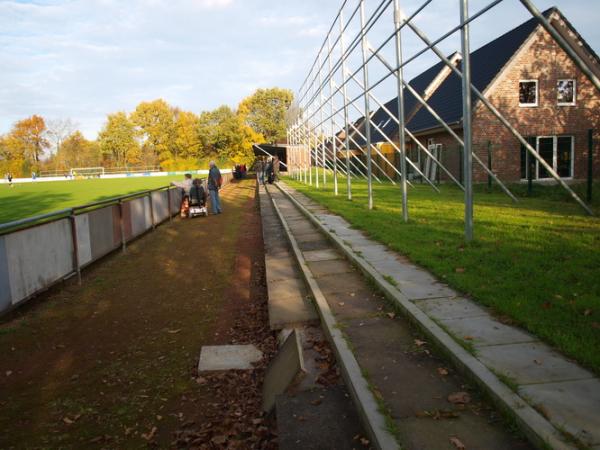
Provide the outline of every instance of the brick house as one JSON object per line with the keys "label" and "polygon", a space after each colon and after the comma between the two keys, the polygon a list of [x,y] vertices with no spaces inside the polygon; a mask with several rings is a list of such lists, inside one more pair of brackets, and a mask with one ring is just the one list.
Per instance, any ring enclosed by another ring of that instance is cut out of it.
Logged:
{"label": "brick house", "polygon": [[[600,94],[588,79],[536,20],[533,18],[471,53],[472,82],[564,179],[584,179],[587,173],[588,143],[588,129],[600,130]],[[514,182],[528,177],[527,153],[517,140],[489,111],[486,106],[474,97],[472,127],[474,151],[486,164],[490,161],[493,170],[501,180]],[[458,135],[462,137],[462,96],[461,79],[442,64],[438,63],[410,81],[411,85]],[[457,178],[461,178],[461,146],[407,90],[405,96],[406,126]],[[583,59],[587,61],[595,73],[600,77],[600,59],[556,7],[543,12],[556,30],[569,41]],[[447,178],[415,143],[407,138],[408,155],[428,176],[443,180]],[[395,142],[398,142],[398,127],[381,107],[373,115],[373,123]],[[372,143],[398,166],[398,154],[376,128],[372,127]],[[541,180],[551,177],[532,157],[532,179]],[[600,177],[600,144],[596,141],[593,148],[595,178]],[[473,175],[475,181],[481,182],[487,179],[485,171],[474,162]],[[397,97],[384,104],[393,114],[397,114]],[[451,58],[460,70],[461,55],[456,53]],[[414,176],[414,170],[410,170],[409,177]]]}

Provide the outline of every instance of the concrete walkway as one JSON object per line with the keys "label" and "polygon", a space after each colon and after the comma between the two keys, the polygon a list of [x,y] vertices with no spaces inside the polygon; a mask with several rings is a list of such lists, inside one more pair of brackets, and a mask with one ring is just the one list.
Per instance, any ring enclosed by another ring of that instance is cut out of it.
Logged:
{"label": "concrete walkway", "polygon": [[[326,236],[281,192],[276,187],[269,187],[269,191],[300,253],[300,258],[310,271],[309,276],[335,316],[335,328],[343,331],[346,342],[351,349],[362,371],[357,374],[366,378],[371,388],[371,394],[386,412],[389,420],[386,429],[393,430],[403,449],[455,449],[462,445],[469,449],[505,450],[528,449],[529,444],[512,434],[501,421],[499,413],[479,396],[476,390],[433,349],[405,318],[395,315],[380,292],[353,266]],[[309,204],[321,217],[328,216],[328,225],[342,231],[335,219],[315,204]],[[362,252],[370,254],[372,249],[363,241]],[[349,228],[345,236],[351,237]]]}
{"label": "concrete walkway", "polygon": [[[396,296],[407,304],[405,310],[414,312],[414,316],[426,316],[420,325],[429,322],[436,333],[445,332],[465,347],[472,349],[470,359],[475,361],[458,362],[459,366],[467,366],[483,385],[496,383],[500,379],[515,392],[498,399],[505,402],[524,422],[525,427],[533,427],[532,431],[555,448],[570,448],[569,439],[581,446],[600,450],[600,380],[523,330],[499,322],[487,309],[464,297],[437,280],[432,275],[386,247],[367,238],[342,218],[330,213],[318,204],[281,182],[280,188],[297,201],[298,205],[289,204],[297,211],[302,207],[317,222],[321,231],[329,235],[347,255],[366,265],[369,272],[389,285],[384,288],[398,292]],[[341,268],[343,264],[337,261],[333,251],[329,249],[320,253],[309,252],[308,257],[321,264]],[[526,408],[519,404],[520,399],[539,413],[537,418],[531,412],[521,414]],[[548,427],[542,422],[549,422],[556,430],[553,437],[548,435]],[[387,326],[373,327],[374,336]],[[308,226],[299,222],[296,229]],[[497,388],[492,396],[499,397]],[[336,275],[338,281],[346,275]],[[453,354],[453,359],[462,359]]]}

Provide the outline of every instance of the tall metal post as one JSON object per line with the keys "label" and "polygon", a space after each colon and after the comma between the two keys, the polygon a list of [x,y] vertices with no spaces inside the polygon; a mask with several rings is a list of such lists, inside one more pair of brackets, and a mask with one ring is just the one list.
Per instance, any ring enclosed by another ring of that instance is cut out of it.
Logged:
{"label": "tall metal post", "polygon": [[587,185],[587,193],[586,197],[588,202],[592,202],[593,170],[593,129],[588,129],[588,162]]}
{"label": "tall metal post", "polygon": [[370,118],[370,110],[368,90],[369,88],[369,83],[367,63],[368,53],[368,46],[365,28],[365,0],[360,0],[360,15],[361,37],[362,57],[363,65],[362,69],[363,75],[364,97],[365,109],[364,121],[365,127],[365,134],[367,146],[367,173],[368,195],[368,208],[373,209],[372,175],[371,158],[371,141]]}
{"label": "tall metal post", "polygon": [[322,166],[323,186],[325,189],[326,181],[326,161],[325,142],[323,122],[324,122],[323,116],[324,98],[323,94],[322,77],[322,60],[321,53],[319,53],[318,58],[318,62],[319,66],[318,70],[319,94],[319,102],[320,124],[319,128],[320,132],[320,141],[322,153]]}
{"label": "tall metal post", "polygon": [[[333,99],[331,97],[330,106],[330,112],[331,118],[330,122],[331,132],[331,137],[333,157],[333,172],[334,194],[336,197],[338,194],[338,186],[337,157],[336,132],[334,124],[334,115],[335,109]],[[327,37],[327,48],[328,52],[327,56],[329,77],[329,96],[332,97],[334,92],[334,87],[331,57],[331,33],[329,33]]]}
{"label": "tall metal post", "polygon": [[307,126],[306,124],[307,134],[307,141],[308,163],[309,185],[312,186],[312,159],[311,138],[311,134],[310,125],[307,119]]}
{"label": "tall metal post", "polygon": [[342,85],[343,105],[345,142],[346,168],[347,196],[348,200],[352,200],[352,196],[350,160],[349,120],[348,109],[347,82],[347,66],[346,59],[344,56],[345,51],[344,36],[344,26],[343,11],[340,11],[340,44],[342,63]]}
{"label": "tall metal post", "polygon": [[473,239],[473,197],[472,174],[472,139],[471,116],[472,110],[471,89],[470,48],[470,42],[468,18],[468,0],[459,0],[460,6],[461,36],[462,64],[463,127],[463,136],[464,146],[463,159],[464,171],[465,205],[465,240],[468,242]]}
{"label": "tall metal post", "polygon": [[405,134],[405,119],[403,87],[404,81],[402,63],[403,62],[402,53],[401,24],[402,21],[399,0],[394,0],[394,21],[395,25],[396,63],[399,68],[396,74],[397,80],[398,102],[399,138],[401,173],[402,205],[402,213],[404,222],[408,222],[407,185],[406,143]]}

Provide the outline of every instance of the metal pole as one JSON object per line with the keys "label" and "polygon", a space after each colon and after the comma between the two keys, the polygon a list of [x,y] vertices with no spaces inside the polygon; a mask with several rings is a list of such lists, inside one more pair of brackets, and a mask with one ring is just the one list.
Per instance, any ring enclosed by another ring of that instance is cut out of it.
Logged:
{"label": "metal pole", "polygon": [[76,217],[72,209],[69,218],[71,227],[71,231],[73,248],[73,261],[74,269],[76,272],[78,280],[78,284],[81,285],[82,281],[81,274],[81,269],[79,257],[78,240],[76,222]]}
{"label": "metal pole", "polygon": [[[125,252],[126,250],[126,239],[124,227],[124,221],[123,204],[122,200],[119,200],[118,207],[119,205],[119,213],[120,229],[121,235],[122,251]],[[170,209],[169,212],[169,216],[173,215],[172,214]]]}
{"label": "metal pole", "polygon": [[360,0],[360,11],[361,37],[362,57],[363,65],[362,69],[363,75],[364,97],[365,109],[364,113],[366,141],[367,145],[367,168],[368,200],[368,208],[373,210],[372,172],[371,161],[371,145],[370,122],[370,111],[369,98],[367,91],[369,87],[369,83],[367,63],[367,56],[368,50],[365,29],[365,0]]}
{"label": "metal pole", "polygon": [[472,174],[472,139],[471,116],[472,112],[471,87],[470,48],[470,41],[468,19],[468,0],[459,0],[460,7],[461,33],[462,69],[463,125],[463,136],[464,146],[463,163],[464,167],[465,207],[465,240],[468,242],[473,240],[473,197]]}
{"label": "metal pole", "polygon": [[[489,139],[488,141],[487,148],[488,152],[487,156],[488,156],[487,160],[488,164],[488,168],[491,173],[492,169],[492,143]],[[488,172],[488,190],[491,190],[492,184],[492,177],[491,177]]]}
{"label": "metal pole", "polygon": [[399,139],[400,149],[401,166],[400,170],[401,174],[402,206],[402,214],[404,222],[408,222],[407,185],[406,145],[405,138],[405,122],[403,78],[402,57],[401,20],[401,12],[399,4],[399,0],[394,0],[394,21],[396,33],[395,35],[396,53],[396,62],[399,69],[396,74],[397,80],[398,102]]}
{"label": "metal pole", "polygon": [[338,194],[338,183],[337,176],[338,178],[337,163],[336,132],[334,125],[333,117],[335,108],[333,101],[333,78],[331,58],[331,41],[330,34],[328,34],[327,39],[327,48],[328,52],[327,56],[329,76],[329,94],[331,98],[330,107],[331,120],[330,121],[333,157],[333,172],[334,194],[336,197]]}
{"label": "metal pole", "polygon": [[346,165],[346,169],[347,175],[346,179],[347,189],[347,196],[348,200],[352,200],[352,190],[350,172],[350,153],[349,130],[348,121],[349,123],[348,107],[347,84],[346,74],[347,66],[347,62],[344,56],[345,51],[344,38],[344,23],[343,12],[340,10],[340,46],[342,62],[342,84],[343,106],[344,122]]}
{"label": "metal pole", "polygon": [[592,196],[593,174],[593,129],[588,129],[588,163],[587,186],[587,195],[586,197],[588,202],[592,202]]}

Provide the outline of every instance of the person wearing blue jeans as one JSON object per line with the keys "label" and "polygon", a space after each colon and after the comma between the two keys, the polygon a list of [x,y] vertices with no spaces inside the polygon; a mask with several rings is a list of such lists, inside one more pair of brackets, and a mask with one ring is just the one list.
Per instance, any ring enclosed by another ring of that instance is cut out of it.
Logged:
{"label": "person wearing blue jeans", "polygon": [[209,162],[208,187],[212,209],[212,213],[216,215],[222,213],[219,195],[219,190],[222,183],[222,179],[220,171],[217,167],[214,161]]}

